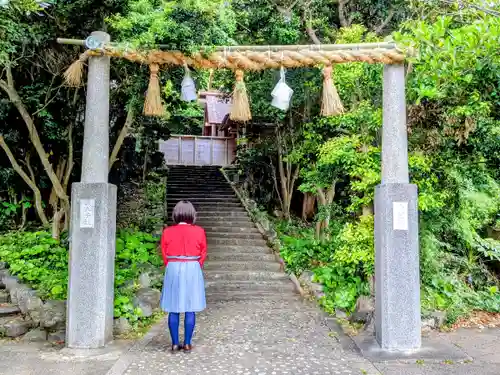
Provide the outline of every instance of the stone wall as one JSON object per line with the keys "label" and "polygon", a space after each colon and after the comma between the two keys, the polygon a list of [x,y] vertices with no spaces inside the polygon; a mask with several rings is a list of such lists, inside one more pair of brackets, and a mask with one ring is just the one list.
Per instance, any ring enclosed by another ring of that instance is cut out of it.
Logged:
{"label": "stone wall", "polygon": [[37,296],[37,292],[19,281],[17,277],[11,275],[5,264],[0,264],[0,334],[3,336],[14,338],[24,335],[23,340],[30,341],[49,341],[56,344],[64,342],[65,338],[66,310],[66,301],[58,301],[54,300],[44,301]]}

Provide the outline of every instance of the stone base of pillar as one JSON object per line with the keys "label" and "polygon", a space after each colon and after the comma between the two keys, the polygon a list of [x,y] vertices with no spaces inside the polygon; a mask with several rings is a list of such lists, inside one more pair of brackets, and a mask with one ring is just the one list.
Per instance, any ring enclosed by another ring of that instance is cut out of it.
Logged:
{"label": "stone base of pillar", "polygon": [[375,293],[376,300],[375,325],[376,339],[382,350],[413,350],[421,347],[421,323],[419,262],[418,209],[417,201],[418,197],[416,185],[401,183],[391,183],[377,186],[375,193]]}
{"label": "stone base of pillar", "polygon": [[116,241],[116,216],[117,194],[116,186],[106,183],[74,183],[72,187],[71,200],[72,201],[69,271],[68,304],[67,311],[66,343],[69,348],[82,349],[93,349],[103,347],[112,340],[113,336],[114,278],[115,245]]}

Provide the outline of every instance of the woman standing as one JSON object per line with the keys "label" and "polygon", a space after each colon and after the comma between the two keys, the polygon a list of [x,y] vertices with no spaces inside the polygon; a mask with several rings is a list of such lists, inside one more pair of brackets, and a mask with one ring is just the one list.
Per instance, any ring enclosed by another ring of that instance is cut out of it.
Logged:
{"label": "woman standing", "polygon": [[[204,310],[206,306],[204,281],[202,269],[207,253],[206,237],[205,232],[201,227],[194,225],[196,218],[196,212],[192,204],[188,201],[179,201],[173,211],[174,226],[168,227],[163,231],[161,242],[162,255],[166,268],[161,300],[161,308],[168,313],[168,324],[172,342],[172,351],[184,350],[186,352],[190,352],[192,348],[191,341],[195,326],[195,313]],[[185,328],[184,345],[180,346],[179,341],[179,323],[180,313],[185,313],[184,330]]]}

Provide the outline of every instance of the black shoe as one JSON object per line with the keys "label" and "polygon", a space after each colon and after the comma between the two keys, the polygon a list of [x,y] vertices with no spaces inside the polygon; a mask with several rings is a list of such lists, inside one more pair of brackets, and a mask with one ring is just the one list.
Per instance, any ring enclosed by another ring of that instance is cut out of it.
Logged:
{"label": "black shoe", "polygon": [[179,351],[183,348],[181,346],[177,345],[172,345],[171,349],[171,353],[172,352],[174,353]]}

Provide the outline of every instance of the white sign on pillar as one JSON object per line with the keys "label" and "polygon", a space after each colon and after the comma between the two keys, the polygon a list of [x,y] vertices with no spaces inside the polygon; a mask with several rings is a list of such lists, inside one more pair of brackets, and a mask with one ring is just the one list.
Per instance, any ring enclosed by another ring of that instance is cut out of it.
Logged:
{"label": "white sign on pillar", "polygon": [[397,230],[408,231],[408,202],[393,202],[393,230]]}
{"label": "white sign on pillar", "polygon": [[94,228],[95,224],[95,199],[80,199],[80,228]]}

